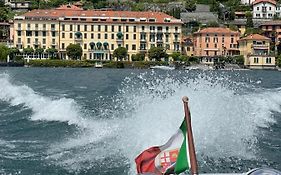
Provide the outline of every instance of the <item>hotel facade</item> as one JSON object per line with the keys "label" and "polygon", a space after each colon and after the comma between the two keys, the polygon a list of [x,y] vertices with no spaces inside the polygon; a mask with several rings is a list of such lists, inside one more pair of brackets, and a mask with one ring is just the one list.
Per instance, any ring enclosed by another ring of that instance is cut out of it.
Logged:
{"label": "hotel facade", "polygon": [[113,55],[113,51],[119,47],[125,47],[128,51],[128,57],[124,60],[131,60],[132,54],[142,53],[146,54],[151,47],[163,47],[168,54],[175,52],[181,52],[182,25],[182,21],[161,12],[143,12],[121,11],[104,11],[84,10],[78,7],[71,5],[64,5],[58,8],[49,10],[35,10],[28,12],[23,15],[14,18],[14,46],[20,49],[29,47],[34,49],[39,48],[54,48],[58,50],[60,59],[69,59],[66,53],[66,49],[69,44],[80,44],[83,50],[82,59],[105,60],[114,60]]}

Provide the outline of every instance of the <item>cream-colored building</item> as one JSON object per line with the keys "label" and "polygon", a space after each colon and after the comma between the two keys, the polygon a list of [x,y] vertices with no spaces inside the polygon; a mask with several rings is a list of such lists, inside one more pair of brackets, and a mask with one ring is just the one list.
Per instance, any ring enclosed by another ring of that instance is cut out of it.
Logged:
{"label": "cream-colored building", "polygon": [[252,34],[250,35],[239,40],[238,40],[240,52],[240,54],[244,56],[244,65],[252,69],[274,69],[276,68],[275,63],[275,56],[270,54],[270,45],[271,39],[261,35],[257,34]]}
{"label": "cream-colored building", "polygon": [[83,59],[114,60],[112,55],[114,50],[119,47],[125,47],[128,51],[128,56],[127,60],[131,60],[131,56],[141,52],[146,54],[151,47],[161,47],[165,48],[168,54],[172,53],[176,51],[181,52],[181,29],[182,21],[161,12],[143,12],[121,11],[104,11],[84,10],[78,7],[71,5],[65,5],[56,9],[48,10],[35,10],[25,13],[24,15],[15,17],[14,22],[14,45],[20,49],[31,47],[35,49],[40,47],[45,49],[53,47],[58,50],[61,59],[68,59],[66,52],[66,47],[71,43],[76,43],[80,44],[83,50]]}

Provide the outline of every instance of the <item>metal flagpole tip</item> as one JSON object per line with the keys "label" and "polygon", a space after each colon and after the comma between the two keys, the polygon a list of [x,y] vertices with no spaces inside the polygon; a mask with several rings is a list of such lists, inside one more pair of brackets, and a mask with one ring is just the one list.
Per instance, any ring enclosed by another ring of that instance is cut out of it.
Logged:
{"label": "metal flagpole tip", "polygon": [[184,96],[182,99],[183,102],[188,102],[188,100],[189,100],[187,96]]}

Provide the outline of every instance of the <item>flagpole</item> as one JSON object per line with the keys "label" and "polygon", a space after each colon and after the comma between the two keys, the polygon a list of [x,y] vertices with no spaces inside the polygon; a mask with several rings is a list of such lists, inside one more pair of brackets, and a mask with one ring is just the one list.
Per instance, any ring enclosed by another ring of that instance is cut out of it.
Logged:
{"label": "flagpole", "polygon": [[193,175],[197,175],[198,173],[198,168],[196,156],[195,151],[195,149],[193,137],[191,124],[191,120],[190,111],[188,105],[188,97],[184,96],[182,99],[184,106],[185,116],[187,127],[188,145],[190,160],[191,170],[191,174]]}

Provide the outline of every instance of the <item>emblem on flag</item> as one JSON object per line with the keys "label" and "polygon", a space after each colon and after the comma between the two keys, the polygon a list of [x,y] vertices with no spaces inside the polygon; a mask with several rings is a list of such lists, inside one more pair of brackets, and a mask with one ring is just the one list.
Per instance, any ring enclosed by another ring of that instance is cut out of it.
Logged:
{"label": "emblem on flag", "polygon": [[178,155],[179,150],[177,149],[173,150],[170,150],[160,153],[160,158],[161,172],[163,173],[175,163],[176,163]]}

